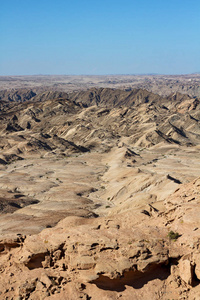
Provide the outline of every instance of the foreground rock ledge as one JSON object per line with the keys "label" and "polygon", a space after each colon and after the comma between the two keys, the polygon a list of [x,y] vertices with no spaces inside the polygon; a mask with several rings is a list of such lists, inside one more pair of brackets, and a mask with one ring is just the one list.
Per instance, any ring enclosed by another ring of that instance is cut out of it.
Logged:
{"label": "foreground rock ledge", "polygon": [[[0,278],[1,292],[0,299],[121,299],[148,299],[152,297],[156,299],[198,299],[200,295],[200,255],[199,251],[200,241],[199,237],[200,223],[199,219],[200,183],[200,178],[183,186],[164,201],[167,208],[165,212],[151,217],[151,224],[149,220],[149,216],[136,211],[128,211],[123,214],[114,215],[109,218],[88,219],[77,217],[68,217],[58,223],[56,227],[46,229],[37,235],[27,236],[9,236],[1,240],[1,274]],[[170,239],[169,231],[178,231],[179,235],[178,239]],[[195,197],[194,203],[188,207],[188,203]]]}

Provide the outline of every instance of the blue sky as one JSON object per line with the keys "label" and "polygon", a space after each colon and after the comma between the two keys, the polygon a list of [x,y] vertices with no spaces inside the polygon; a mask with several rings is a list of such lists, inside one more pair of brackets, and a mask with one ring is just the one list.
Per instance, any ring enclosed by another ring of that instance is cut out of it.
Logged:
{"label": "blue sky", "polygon": [[0,75],[64,74],[100,74],[141,74],[148,73],[171,74],[182,74],[200,72],[200,0],[138,0],[122,0],[106,0],[97,1],[85,0],[8,0],[1,1],[0,16],[0,31],[1,35],[0,50]]}

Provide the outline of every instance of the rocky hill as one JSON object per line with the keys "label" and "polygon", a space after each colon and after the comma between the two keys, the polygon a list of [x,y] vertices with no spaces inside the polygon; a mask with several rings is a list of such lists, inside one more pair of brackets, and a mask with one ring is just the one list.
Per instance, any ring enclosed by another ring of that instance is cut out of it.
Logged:
{"label": "rocky hill", "polygon": [[0,160],[1,188],[0,207],[0,253],[1,270],[0,280],[1,290],[0,299],[66,299],[70,300],[83,299],[184,299],[200,299],[199,235],[200,183],[199,155],[200,145],[200,102],[198,98],[176,93],[166,97],[162,97],[145,90],[135,89],[130,91],[102,88],[93,88],[86,91],[67,93],[43,92],[26,100],[28,93],[23,92],[20,100],[2,98],[0,110],[0,145],[1,151]]}
{"label": "rocky hill", "polygon": [[0,91],[0,102],[4,101],[5,102],[17,102],[34,101],[43,101],[60,98],[65,97],[67,97],[67,93],[55,91],[41,91],[37,89],[29,90],[31,89],[26,89],[22,88],[24,89],[10,90],[4,90]]}
{"label": "rocky hill", "polygon": [[0,91],[0,101],[6,101],[23,102],[32,99],[35,95],[36,97],[36,93],[31,90],[27,89],[21,89],[17,90],[4,90]]}

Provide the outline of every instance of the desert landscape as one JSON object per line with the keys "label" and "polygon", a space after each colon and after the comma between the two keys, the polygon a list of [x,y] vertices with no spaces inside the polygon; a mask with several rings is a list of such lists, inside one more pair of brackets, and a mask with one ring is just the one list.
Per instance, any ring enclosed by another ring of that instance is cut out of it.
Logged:
{"label": "desert landscape", "polygon": [[0,76],[0,83],[0,174],[1,178],[0,183],[0,299],[15,300],[29,299],[34,300],[55,299],[78,300],[153,299],[158,300],[187,299],[200,300],[200,155],[200,74],[182,75],[144,75],[74,76]]}
{"label": "desert landscape", "polygon": [[10,90],[10,99],[18,100],[12,97],[12,92],[22,88],[32,90],[33,93],[43,92],[48,90],[53,91],[71,92],[89,89],[94,87],[99,88],[103,87],[106,88],[132,89],[134,88],[145,89],[150,92],[158,94],[162,96],[167,96],[177,92],[187,94],[193,97],[200,97],[200,76],[199,72],[194,74],[178,75],[127,75],[87,75],[89,76],[81,75],[77,76],[67,75],[50,75],[16,76],[0,76],[0,83],[1,99],[6,96],[1,92],[5,90]]}

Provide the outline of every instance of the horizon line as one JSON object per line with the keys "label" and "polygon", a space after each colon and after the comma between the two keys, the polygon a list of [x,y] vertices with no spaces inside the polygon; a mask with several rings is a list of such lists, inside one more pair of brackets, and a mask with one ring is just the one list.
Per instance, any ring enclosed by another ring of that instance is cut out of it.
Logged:
{"label": "horizon line", "polygon": [[173,74],[167,73],[126,73],[128,74],[124,73],[120,74],[121,73],[111,74],[113,73],[109,74],[34,74],[12,75],[0,75],[0,77],[23,77],[28,76],[26,77],[37,76],[94,76],[92,77],[97,76],[178,76],[195,75],[200,75],[200,72],[194,72],[192,73],[179,73]]}

